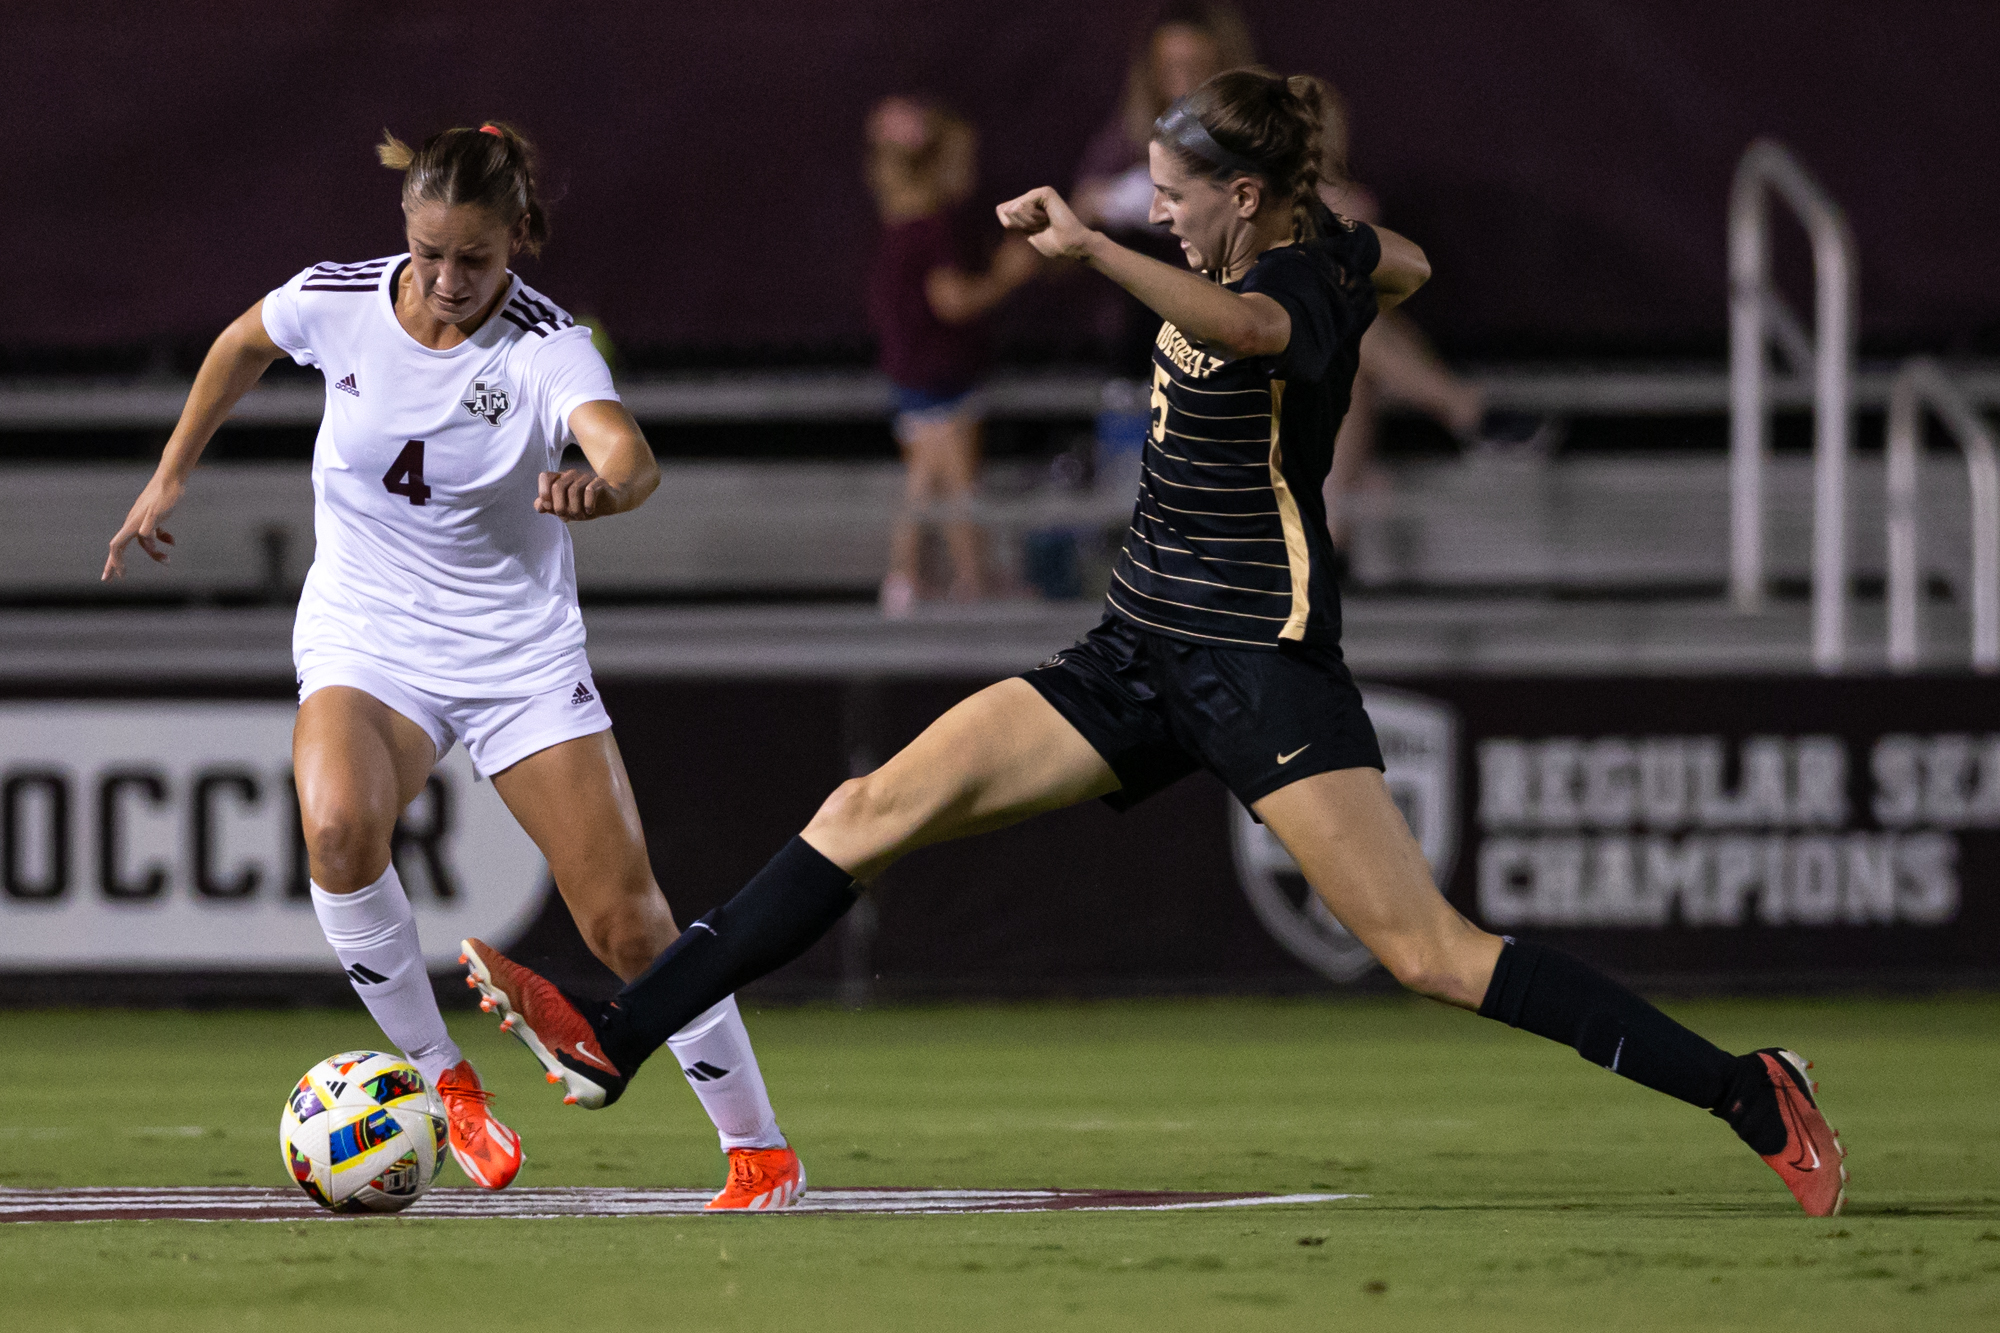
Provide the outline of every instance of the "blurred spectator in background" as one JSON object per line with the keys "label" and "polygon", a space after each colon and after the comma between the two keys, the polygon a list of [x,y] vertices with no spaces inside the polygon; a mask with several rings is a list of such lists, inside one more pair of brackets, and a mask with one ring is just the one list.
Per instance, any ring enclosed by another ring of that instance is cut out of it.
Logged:
{"label": "blurred spectator in background", "polygon": [[[1456,375],[1440,360],[1410,316],[1399,308],[1377,318],[1364,335],[1350,407],[1337,436],[1333,463],[1324,489],[1329,528],[1337,550],[1345,552],[1348,534],[1342,502],[1361,487],[1384,484],[1382,475],[1371,468],[1380,410],[1386,403],[1417,410],[1435,420],[1469,449],[1535,452],[1554,444],[1552,424],[1538,416],[1488,408],[1482,386]],[[1379,220],[1379,207],[1373,194],[1349,175],[1349,121],[1344,101],[1330,82],[1319,80],[1324,110],[1320,196],[1335,214],[1373,223]]]}
{"label": "blurred spectator in background", "polygon": [[[1114,235],[1120,242],[1171,263],[1184,263],[1179,246],[1163,229],[1147,222],[1153,198],[1147,152],[1154,121],[1172,102],[1223,70],[1254,64],[1254,46],[1240,10],[1218,0],[1172,0],[1145,31],[1134,52],[1117,113],[1090,141],[1078,170],[1073,206],[1081,219]],[[1552,425],[1538,416],[1490,409],[1481,385],[1452,374],[1408,315],[1395,310],[1375,321],[1364,337],[1351,407],[1341,427],[1326,487],[1327,513],[1336,548],[1344,553],[1348,535],[1342,502],[1359,488],[1383,484],[1383,475],[1371,468],[1379,413],[1386,404],[1415,410],[1434,419],[1469,449],[1511,449],[1530,454],[1554,444]],[[1364,221],[1377,222],[1380,210],[1372,193],[1349,176],[1349,119],[1338,90],[1321,80],[1326,111],[1320,193],[1332,212]],[[1122,291],[1114,366],[1119,375],[1146,377],[1159,320]]]}
{"label": "blurred spectator in background", "polygon": [[984,316],[1037,273],[1041,260],[1024,240],[1009,237],[987,258],[980,253],[964,210],[977,182],[976,134],[969,124],[939,105],[909,96],[891,96],[875,105],[866,125],[867,175],[883,228],[868,285],[869,320],[880,345],[880,368],[893,384],[895,434],[907,468],[904,508],[893,527],[889,568],[880,590],[881,612],[892,619],[908,616],[923,593],[923,517],[940,510],[951,570],[947,594],[954,601],[978,600],[994,592],[985,534],[969,514],[980,467],[980,416],[974,390],[988,363]]}
{"label": "blurred spectator in background", "polygon": [[[1186,263],[1180,247],[1165,229],[1147,222],[1153,196],[1147,154],[1155,120],[1173,102],[1221,71],[1254,63],[1254,47],[1242,15],[1233,5],[1207,0],[1175,0],[1164,8],[1136,44],[1117,111],[1087,144],[1071,197],[1077,216],[1127,246],[1181,267]],[[1133,297],[1118,289],[1118,325],[1113,364],[1118,375],[1150,379],[1152,345],[1161,321]]]}

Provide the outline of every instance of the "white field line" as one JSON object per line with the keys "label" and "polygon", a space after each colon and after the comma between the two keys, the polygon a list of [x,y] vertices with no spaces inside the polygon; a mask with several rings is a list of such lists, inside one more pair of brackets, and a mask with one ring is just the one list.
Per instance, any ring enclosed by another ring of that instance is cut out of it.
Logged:
{"label": "white field line", "polygon": [[[1173,1192],[1070,1190],[816,1190],[786,1212],[911,1215],[1063,1211],[1169,1211],[1324,1203],[1369,1197],[1343,1193],[1271,1194],[1176,1198]],[[117,1220],[118,1216],[143,1213],[167,1218],[216,1213],[263,1221],[333,1220],[336,1216],[285,1189],[176,1187],[159,1189],[0,1190],[0,1220]],[[415,1218],[515,1218],[682,1216],[701,1214],[710,1194],[704,1190],[627,1190],[576,1187],[511,1190],[497,1195],[457,1188],[436,1191],[400,1215]]]}

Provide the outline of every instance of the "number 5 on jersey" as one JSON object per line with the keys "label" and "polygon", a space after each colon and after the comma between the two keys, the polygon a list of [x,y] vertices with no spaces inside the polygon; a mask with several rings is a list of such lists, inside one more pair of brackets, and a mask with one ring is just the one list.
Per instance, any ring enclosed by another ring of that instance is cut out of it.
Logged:
{"label": "number 5 on jersey", "polygon": [[412,505],[420,506],[425,505],[432,489],[424,482],[424,461],[425,441],[413,440],[408,442],[383,476],[382,480],[386,490],[392,494],[406,496]]}

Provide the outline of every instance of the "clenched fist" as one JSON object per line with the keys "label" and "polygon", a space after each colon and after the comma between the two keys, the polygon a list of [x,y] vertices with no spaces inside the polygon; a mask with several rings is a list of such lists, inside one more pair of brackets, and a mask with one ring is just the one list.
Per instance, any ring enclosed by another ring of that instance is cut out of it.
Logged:
{"label": "clenched fist", "polygon": [[538,494],[534,505],[536,512],[552,514],[568,522],[582,521],[617,513],[623,508],[625,498],[621,489],[588,470],[568,469],[561,472],[540,472],[538,480]]}

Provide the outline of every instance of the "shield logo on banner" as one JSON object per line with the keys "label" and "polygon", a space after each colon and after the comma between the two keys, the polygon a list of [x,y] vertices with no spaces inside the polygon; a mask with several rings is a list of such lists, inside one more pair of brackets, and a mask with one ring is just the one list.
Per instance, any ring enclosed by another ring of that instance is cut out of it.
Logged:
{"label": "shield logo on banner", "polygon": [[[1376,729],[1385,760],[1387,787],[1416,837],[1438,884],[1448,883],[1458,844],[1457,724],[1450,706],[1440,701],[1384,687],[1363,687],[1365,704]],[[1278,839],[1239,803],[1232,802],[1232,848],[1239,879],[1254,911],[1273,937],[1297,958],[1337,983],[1356,980],[1376,965],[1373,956],[1324,907]]]}

